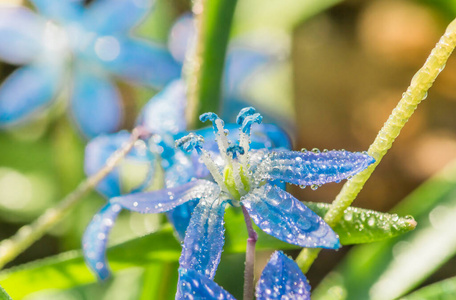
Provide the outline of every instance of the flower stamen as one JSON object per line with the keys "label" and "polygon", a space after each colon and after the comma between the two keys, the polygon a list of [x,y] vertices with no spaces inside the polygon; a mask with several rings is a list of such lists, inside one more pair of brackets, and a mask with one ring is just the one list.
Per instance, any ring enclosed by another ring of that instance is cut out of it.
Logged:
{"label": "flower stamen", "polygon": [[189,133],[189,134],[181,138],[176,141],[176,147],[181,147],[184,151],[189,152],[196,150],[198,154],[201,158],[203,162],[206,166],[215,181],[221,188],[225,192],[229,192],[224,182],[223,176],[219,168],[210,155],[207,151],[202,148],[202,143],[204,142],[204,138],[201,136],[193,133]]}
{"label": "flower stamen", "polygon": [[253,107],[247,107],[242,109],[238,115],[236,121],[237,125],[241,125],[240,132],[240,138],[239,145],[245,150],[245,154],[240,157],[241,164],[247,167],[248,159],[249,159],[248,154],[250,147],[250,134],[251,126],[255,123],[261,123],[263,117],[258,113],[256,111]]}
{"label": "flower stamen", "polygon": [[226,152],[227,147],[228,149],[229,143],[228,138],[227,138],[225,129],[224,128],[224,122],[218,116],[218,115],[212,112],[208,112],[201,115],[200,116],[200,120],[203,122],[210,121],[213,123],[213,127],[215,134],[215,139],[218,145],[220,154],[225,161],[229,161],[230,163],[230,159]]}

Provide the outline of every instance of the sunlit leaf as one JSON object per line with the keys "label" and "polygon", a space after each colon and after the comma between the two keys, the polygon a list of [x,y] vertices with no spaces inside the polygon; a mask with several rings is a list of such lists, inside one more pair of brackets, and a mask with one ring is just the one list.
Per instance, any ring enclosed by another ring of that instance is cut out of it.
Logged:
{"label": "sunlit leaf", "polygon": [[[5,288],[12,291],[14,299],[23,297],[33,292],[48,289],[66,289],[94,282],[96,278],[89,270],[84,262],[81,251],[71,251],[65,253],[0,272],[0,281]],[[181,248],[169,226],[159,231],[143,237],[137,238],[108,249],[108,259],[113,272],[132,267],[145,266],[159,262],[177,262],[181,252]],[[237,253],[245,251],[247,235],[246,227],[242,213],[229,209],[226,214],[226,232],[227,242],[224,248],[224,253]],[[299,247],[282,242],[270,236],[260,232],[257,228],[260,237],[257,246],[257,250],[289,249],[295,249]]]}
{"label": "sunlit leaf", "polygon": [[11,298],[1,286],[0,287],[0,300],[12,300]]}
{"label": "sunlit leaf", "polygon": [[[369,243],[378,241],[394,237],[415,229],[416,223],[412,217],[406,217],[402,218],[395,214],[382,213],[375,211],[353,207],[349,207],[345,212],[344,218],[333,230],[338,233],[341,244],[346,245],[352,244]],[[323,203],[305,202],[306,205],[320,216],[324,216],[330,207],[330,204]]]}
{"label": "sunlit leaf", "polygon": [[450,300],[454,300],[456,293],[456,276],[448,279],[441,281],[420,289],[400,299],[403,300],[418,300],[429,299]]}
{"label": "sunlit leaf", "polygon": [[416,230],[395,238],[382,242],[355,247],[347,256],[343,263],[322,282],[313,293],[313,299],[394,299],[403,295],[418,285],[456,253],[456,232],[454,228],[454,221],[456,217],[456,164],[452,164],[443,171],[422,185],[409,195],[394,211],[401,214],[408,213],[415,217],[419,225]]}
{"label": "sunlit leaf", "polygon": [[[81,251],[71,251],[38,261],[26,264],[4,271],[0,273],[0,281],[3,287],[12,292],[13,299],[18,299],[33,292],[48,289],[65,289],[94,282],[96,281],[95,276],[88,269],[83,259]],[[157,232],[144,237],[135,239],[113,247],[108,250],[108,259],[113,272],[131,267],[142,266],[158,262],[177,262],[180,255],[180,245],[174,237],[171,227],[168,227]]]}

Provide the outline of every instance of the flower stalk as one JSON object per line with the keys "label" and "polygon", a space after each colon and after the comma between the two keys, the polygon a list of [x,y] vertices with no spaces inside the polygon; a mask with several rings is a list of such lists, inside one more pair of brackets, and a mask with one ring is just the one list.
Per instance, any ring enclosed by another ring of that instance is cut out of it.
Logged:
{"label": "flower stalk", "polygon": [[[401,130],[405,125],[416,109],[419,103],[426,98],[428,91],[441,71],[444,69],[446,62],[456,46],[456,20],[453,20],[448,26],[444,34],[434,48],[423,66],[413,77],[409,86],[396,107],[387,120],[368,150],[369,155],[375,158],[376,162],[369,167],[364,171],[359,173],[345,183],[341,191],[333,202],[332,206],[325,216],[324,220],[333,228],[340,221],[343,216],[345,209],[349,207],[384,156],[391,147],[396,138],[399,136]],[[307,272],[311,265],[318,255],[320,249],[313,249],[305,248],[296,259],[297,263],[303,272]]]}
{"label": "flower stalk", "polygon": [[194,0],[193,11],[196,17],[197,39],[193,56],[190,61],[189,80],[188,105],[187,116],[190,128],[196,127],[199,122],[199,116],[205,112],[209,111],[218,112],[220,102],[223,71],[230,31],[237,0]]}
{"label": "flower stalk", "polygon": [[255,231],[252,226],[252,222],[248,212],[242,205],[242,209],[248,232],[248,237],[247,241],[246,254],[245,266],[244,277],[244,285],[243,300],[254,300],[254,272],[255,252],[255,248],[258,237],[257,233]]}
{"label": "flower stalk", "polygon": [[141,127],[137,127],[132,132],[130,141],[121,148],[112,154],[107,161],[104,167],[95,174],[89,177],[78,185],[76,189],[62,200],[55,207],[47,209],[41,216],[32,223],[24,226],[19,229],[16,234],[9,238],[0,242],[0,268],[3,268],[7,263],[11,261],[44,235],[44,234],[70,212],[73,207],[81,201],[86,194],[90,191],[113,170],[118,163],[124,158],[133,147],[138,139],[149,134]]}

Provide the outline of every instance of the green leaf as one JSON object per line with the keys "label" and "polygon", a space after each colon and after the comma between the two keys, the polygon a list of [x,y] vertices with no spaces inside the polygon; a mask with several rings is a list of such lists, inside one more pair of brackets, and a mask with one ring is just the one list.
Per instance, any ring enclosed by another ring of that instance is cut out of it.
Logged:
{"label": "green leaf", "polygon": [[419,225],[416,230],[392,239],[377,243],[358,246],[352,249],[341,265],[324,280],[313,293],[313,299],[392,299],[402,296],[422,282],[432,273],[456,253],[456,232],[454,228],[454,221],[456,217],[456,164],[454,163],[426,182],[404,199],[394,211],[401,214],[405,212],[413,214]]}
{"label": "green leaf", "polygon": [[[65,289],[94,282],[97,280],[86,266],[81,251],[71,251],[48,258],[9,269],[0,273],[0,281],[5,288],[11,291],[11,296],[15,299],[21,298],[33,292],[49,289]],[[108,258],[111,268],[115,272],[130,267],[141,266],[158,262],[176,262],[180,255],[181,249],[179,244],[173,235],[171,227],[166,227],[158,232],[120,244],[108,249]]]}
{"label": "green leaf", "polygon": [[[83,259],[81,251],[71,251],[48,258],[16,267],[0,272],[0,281],[4,287],[13,292],[12,297],[19,298],[34,292],[49,289],[66,289],[95,282],[96,279],[86,266]],[[107,256],[110,265],[113,272],[133,267],[145,266],[159,262],[177,263],[181,250],[179,242],[175,239],[172,228],[168,226],[159,231],[109,248]],[[242,214],[239,209],[229,209],[226,213],[226,244],[224,248],[224,253],[240,253],[245,252],[247,235],[247,231]],[[301,247],[282,242],[268,235],[257,229],[259,236],[257,250],[290,249],[297,249]],[[157,273],[152,271],[152,276]]]}
{"label": "green leaf", "polygon": [[[369,243],[391,238],[403,234],[412,230],[416,227],[416,223],[412,217],[407,217],[401,218],[396,214],[381,213],[376,211],[352,207],[349,207],[344,214],[344,219],[333,229],[339,236],[341,244],[345,245],[365,243]],[[330,208],[330,204],[323,203],[305,202],[306,206],[307,206],[319,215],[323,217]]]}
{"label": "green leaf", "polygon": [[441,281],[420,289],[416,291],[405,297],[401,298],[401,300],[422,300],[427,299],[450,300],[454,300],[456,293],[456,276],[448,279]]}
{"label": "green leaf", "polygon": [[1,285],[0,288],[0,300],[12,300],[12,299],[6,292],[2,287]]}

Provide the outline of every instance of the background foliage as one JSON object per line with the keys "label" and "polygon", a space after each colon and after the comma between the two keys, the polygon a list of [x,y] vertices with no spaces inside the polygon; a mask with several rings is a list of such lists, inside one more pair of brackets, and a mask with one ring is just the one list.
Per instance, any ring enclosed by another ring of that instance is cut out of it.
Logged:
{"label": "background foliage", "polygon": [[[412,76],[422,64],[449,21],[456,17],[456,6],[450,1],[339,1],[333,0],[281,1],[239,0],[231,33],[232,38],[256,38],[256,42],[279,48],[283,56],[282,62],[264,69],[248,82],[252,87],[246,96],[261,111],[272,115],[288,129],[295,142],[295,148],[314,147],[355,150],[366,149],[409,83]],[[412,215],[419,223],[415,231],[393,239],[368,245],[342,248],[340,252],[324,251],[308,274],[316,298],[339,299],[391,299],[421,287],[456,275],[455,266],[456,238],[453,231],[455,209],[456,167],[451,163],[456,157],[456,125],[454,114],[456,107],[456,59],[453,55],[424,103],[423,103],[372,177],[354,204],[359,207],[384,211],[392,210],[401,216]],[[91,217],[105,200],[92,192],[62,224],[7,266],[22,266],[0,272],[0,283],[14,299],[174,299],[179,246],[168,227],[163,228],[164,219],[160,216],[123,213],[113,231],[113,244],[120,244],[110,249],[109,258],[113,269],[118,271],[112,280],[102,285],[95,284],[95,279],[87,270],[78,251],[82,233]],[[48,207],[56,203],[84,178],[82,167],[84,142],[66,118],[62,104],[32,124],[16,130],[0,133],[0,239],[9,237],[22,225],[33,220]],[[246,231],[239,216],[232,213],[227,217],[227,244],[216,280],[239,299],[242,280],[245,238],[237,233]],[[174,19],[189,8],[189,2],[181,0],[157,0],[155,10],[139,28],[138,34],[164,43]],[[129,95],[124,102],[127,116],[124,127],[131,128],[138,110],[156,91],[121,83],[122,94]],[[330,202],[340,190],[340,185],[334,184],[315,191],[291,187],[298,198],[307,201]],[[293,247],[261,236],[257,245],[259,251],[257,268],[260,272],[274,247],[290,250],[289,254],[297,254]],[[452,279],[423,289],[409,299],[454,292],[456,282]],[[14,70],[12,66],[0,63],[0,77],[4,78]],[[62,252],[56,256],[25,265],[21,264]],[[47,286],[54,290],[43,291]]]}

